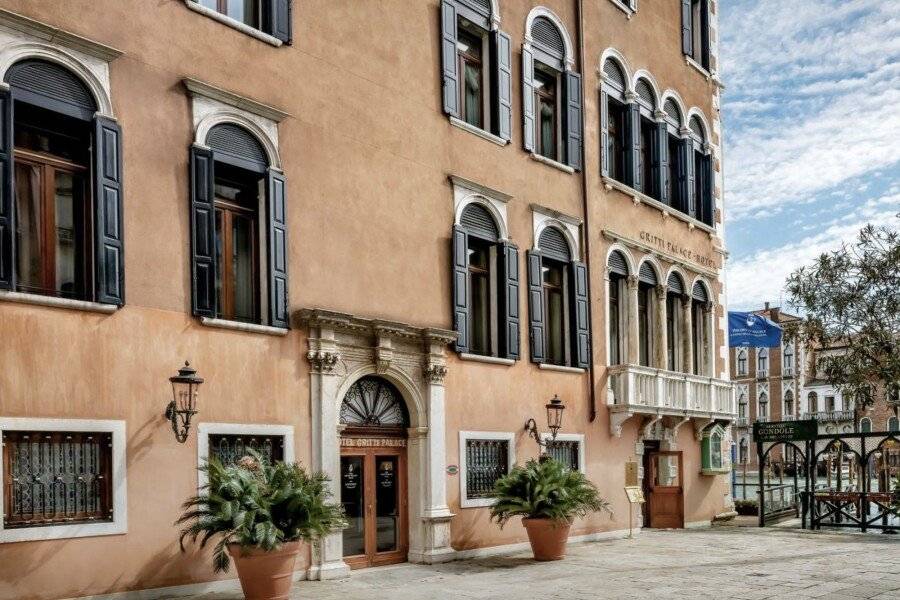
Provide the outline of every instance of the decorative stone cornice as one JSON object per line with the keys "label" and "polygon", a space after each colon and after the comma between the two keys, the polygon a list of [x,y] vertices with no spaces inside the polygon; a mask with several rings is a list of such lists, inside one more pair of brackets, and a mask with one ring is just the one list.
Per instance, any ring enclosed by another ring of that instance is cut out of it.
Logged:
{"label": "decorative stone cornice", "polygon": [[122,55],[122,51],[88,39],[61,29],[29,18],[8,10],[0,9],[0,26],[29,35],[49,43],[66,47],[94,57],[109,63]]}
{"label": "decorative stone cornice", "polygon": [[198,96],[213,99],[225,104],[278,123],[291,115],[285,112],[254,100],[192,78],[184,78],[182,83],[192,97]]}
{"label": "decorative stone cornice", "polygon": [[322,309],[301,309],[295,313],[298,322],[312,329],[329,329],[361,335],[367,334],[376,338],[409,340],[422,342],[429,345],[433,344],[448,345],[456,341],[458,335],[453,331],[439,328],[427,327],[417,327],[406,323],[391,321],[358,317],[348,313],[344,313]]}
{"label": "decorative stone cornice", "polygon": [[329,373],[333,372],[336,365],[340,359],[340,353],[331,351],[315,350],[317,351],[308,351],[307,356],[313,373]]}

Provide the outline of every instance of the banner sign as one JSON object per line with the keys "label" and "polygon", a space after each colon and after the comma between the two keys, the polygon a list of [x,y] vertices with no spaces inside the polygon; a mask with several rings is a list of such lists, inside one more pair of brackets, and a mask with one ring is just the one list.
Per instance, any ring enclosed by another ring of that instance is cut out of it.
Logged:
{"label": "banner sign", "polygon": [[780,347],[782,335],[782,328],[771,320],[761,315],[745,312],[728,312],[729,330],[729,347]]}
{"label": "banner sign", "polygon": [[766,422],[756,422],[753,426],[753,438],[754,442],[791,442],[798,441],[815,440],[818,434],[818,425],[816,420],[798,420],[796,421]]}

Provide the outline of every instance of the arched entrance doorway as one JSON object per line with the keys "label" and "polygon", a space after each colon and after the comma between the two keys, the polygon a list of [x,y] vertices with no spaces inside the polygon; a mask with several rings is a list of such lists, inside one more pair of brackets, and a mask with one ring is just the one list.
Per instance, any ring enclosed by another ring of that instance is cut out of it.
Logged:
{"label": "arched entrance doorway", "polygon": [[342,533],[344,561],[352,568],[370,567],[407,561],[408,549],[407,434],[410,423],[408,410],[399,391],[388,380],[375,376],[365,376],[353,383],[345,394],[340,407],[341,446],[340,469],[340,497],[349,525]]}

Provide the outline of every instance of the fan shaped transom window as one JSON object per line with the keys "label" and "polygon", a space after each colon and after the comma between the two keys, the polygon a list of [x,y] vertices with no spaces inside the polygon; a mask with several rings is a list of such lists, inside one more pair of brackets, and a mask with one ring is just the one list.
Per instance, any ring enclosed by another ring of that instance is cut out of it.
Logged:
{"label": "fan shaped transom window", "polygon": [[405,428],[409,426],[409,416],[404,402],[399,392],[390,382],[377,377],[370,376],[362,378],[353,384],[344,397],[340,412],[340,424],[357,427]]}

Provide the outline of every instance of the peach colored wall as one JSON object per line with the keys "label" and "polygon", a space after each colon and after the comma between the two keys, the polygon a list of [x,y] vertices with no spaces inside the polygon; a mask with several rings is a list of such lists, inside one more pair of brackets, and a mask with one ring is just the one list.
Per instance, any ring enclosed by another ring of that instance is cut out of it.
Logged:
{"label": "peach colored wall", "polygon": [[[173,523],[181,501],[196,489],[196,429],[184,446],[176,443],[162,413],[170,393],[167,379],[187,357],[206,380],[202,390],[199,421],[293,424],[297,459],[305,462],[310,454],[310,412],[306,333],[297,329],[281,338],[203,328],[190,314],[187,149],[192,140],[191,104],[179,81],[189,76],[285,110],[292,115],[279,125],[280,150],[288,182],[290,308],[318,307],[450,329],[449,233],[454,214],[448,175],[458,175],[512,195],[508,207],[511,238],[523,252],[533,245],[531,202],[582,218],[581,178],[533,161],[521,148],[521,44],[531,0],[500,0],[501,27],[513,40],[513,140],[503,149],[450,125],[441,110],[438,0],[325,1],[295,0],[294,45],[277,49],[187,9],[182,0],[68,0],[64,2],[0,0],[0,6],[124,51],[110,66],[114,110],[124,130],[126,271],[127,306],[111,316],[0,303],[0,337],[15,342],[0,345],[0,415],[124,419],[128,425],[128,535],[0,545],[0,599],[54,598],[213,580],[208,557],[179,553]],[[646,206],[635,207],[620,191],[606,192],[599,181],[596,76],[600,53],[611,44],[624,52],[633,67],[648,67],[663,87],[672,87],[710,118],[712,88],[680,55],[674,3],[643,2],[631,22],[607,0],[584,3],[588,36],[583,66],[586,122],[585,155],[590,203],[594,353],[598,417],[588,421],[588,376],[542,371],[528,362],[527,323],[522,323],[523,359],[510,368],[448,358],[446,463],[459,465],[458,430],[515,431],[518,459],[537,454],[535,444],[520,431],[528,416],[543,421],[543,404],[556,393],[567,402],[564,431],[585,433],[588,475],[613,503],[615,517],[598,516],[576,526],[573,534],[627,528],[623,462],[634,457],[636,424],[626,423],[621,439],[610,437],[606,400],[603,264],[607,245],[599,231],[608,228],[635,238],[644,229],[712,255],[716,240]],[[455,549],[525,541],[520,525],[487,526],[487,509],[459,509],[459,475],[446,478]],[[698,447],[687,425],[680,433],[679,448],[685,451],[686,521],[705,520],[722,510],[726,478],[699,477]],[[577,48],[575,1],[549,0],[544,3],[560,16]],[[528,298],[523,284],[519,305],[524,316]]]}

